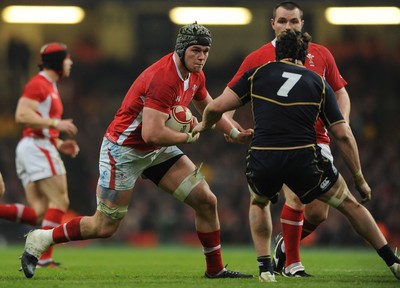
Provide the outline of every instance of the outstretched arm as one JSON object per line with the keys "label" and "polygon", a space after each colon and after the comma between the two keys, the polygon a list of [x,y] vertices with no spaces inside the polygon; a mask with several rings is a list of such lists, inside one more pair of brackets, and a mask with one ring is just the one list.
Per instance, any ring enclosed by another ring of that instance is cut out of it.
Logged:
{"label": "outstretched arm", "polygon": [[347,123],[340,123],[330,127],[330,130],[336,139],[339,147],[341,151],[345,162],[347,166],[352,173],[356,188],[362,197],[362,203],[369,201],[371,198],[371,190],[362,173],[358,149],[356,141],[350,127]]}
{"label": "outstretched arm", "polygon": [[213,100],[212,100],[210,96],[210,101],[206,107],[203,112],[203,119],[193,130],[194,133],[205,131],[211,129],[216,123],[216,128],[223,132],[224,134],[228,135],[238,143],[247,143],[251,139],[253,135],[253,129],[248,129],[244,131],[240,132],[230,120],[224,113],[240,107],[241,103],[235,93],[229,88],[226,88],[220,96]]}

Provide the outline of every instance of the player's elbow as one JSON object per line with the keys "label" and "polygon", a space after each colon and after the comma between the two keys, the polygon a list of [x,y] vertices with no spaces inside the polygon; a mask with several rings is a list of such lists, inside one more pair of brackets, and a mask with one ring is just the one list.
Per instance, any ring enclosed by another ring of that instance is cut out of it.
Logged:
{"label": "player's elbow", "polygon": [[352,138],[353,138],[353,134],[351,129],[349,125],[346,123],[341,123],[331,127],[331,131],[334,136],[338,141],[347,142]]}
{"label": "player's elbow", "polygon": [[24,114],[18,111],[15,114],[15,122],[18,124],[26,124],[25,118]]}
{"label": "player's elbow", "polygon": [[142,131],[142,137],[144,142],[149,145],[158,145],[159,142],[160,144],[160,134],[158,133],[148,132]]}

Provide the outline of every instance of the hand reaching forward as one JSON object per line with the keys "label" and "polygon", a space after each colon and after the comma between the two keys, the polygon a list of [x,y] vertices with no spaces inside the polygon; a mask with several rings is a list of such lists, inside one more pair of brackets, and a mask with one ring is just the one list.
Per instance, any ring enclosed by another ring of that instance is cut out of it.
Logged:
{"label": "hand reaching forward", "polygon": [[58,146],[59,151],[63,153],[64,154],[68,155],[73,158],[75,158],[78,154],[80,150],[80,149],[76,141],[71,139],[67,139],[69,140],[62,141]]}

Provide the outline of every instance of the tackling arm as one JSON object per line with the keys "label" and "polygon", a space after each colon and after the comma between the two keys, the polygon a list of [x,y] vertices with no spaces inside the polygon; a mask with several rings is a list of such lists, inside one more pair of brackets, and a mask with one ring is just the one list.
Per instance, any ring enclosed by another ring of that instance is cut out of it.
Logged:
{"label": "tackling arm", "polygon": [[337,141],[337,143],[341,151],[345,162],[347,166],[352,173],[356,188],[359,192],[362,197],[362,202],[370,201],[371,197],[371,190],[364,177],[362,173],[359,155],[357,144],[353,134],[350,127],[347,123],[343,123],[343,122],[330,127],[330,129]]}
{"label": "tackling arm", "polygon": [[[237,108],[241,106],[241,103],[235,93],[229,88],[225,88],[224,92],[220,96],[213,100],[209,94],[206,99],[202,101],[205,108],[203,111],[198,111],[203,113],[203,121],[197,125],[193,130],[194,133],[200,132],[211,129],[212,129],[215,124],[216,128],[225,134],[229,136],[236,141],[231,142],[246,143],[250,141],[253,135],[253,130],[249,129],[240,132],[236,127],[235,123],[231,122],[229,117],[227,117],[225,112],[230,111]],[[209,104],[206,107],[204,104],[205,103]]]}
{"label": "tackling arm", "polygon": [[231,89],[226,88],[220,96],[213,100],[210,95],[207,106],[203,112],[203,117],[201,125],[201,131],[207,130],[212,128],[212,126],[218,122],[217,128],[226,134],[228,134],[235,127],[228,119],[224,114],[225,112],[233,110],[241,106],[241,104],[239,100]]}

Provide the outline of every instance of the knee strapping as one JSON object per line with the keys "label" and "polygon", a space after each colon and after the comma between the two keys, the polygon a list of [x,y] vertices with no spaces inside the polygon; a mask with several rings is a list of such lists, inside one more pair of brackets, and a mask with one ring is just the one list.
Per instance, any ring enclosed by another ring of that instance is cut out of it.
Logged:
{"label": "knee strapping", "polygon": [[183,180],[176,190],[173,192],[173,196],[179,200],[183,202],[187,197],[196,185],[201,182],[204,178],[205,176],[201,173],[200,168],[201,170],[202,162],[198,168],[197,168]]}
{"label": "knee strapping", "polygon": [[126,215],[128,210],[128,206],[117,207],[115,208],[111,208],[101,201],[99,200],[98,199],[97,210],[101,212],[110,218],[114,220],[121,220]]}
{"label": "knee strapping", "polygon": [[335,208],[337,208],[347,197],[350,192],[345,182],[343,181],[341,181],[341,183],[335,193],[326,203],[327,204]]}

